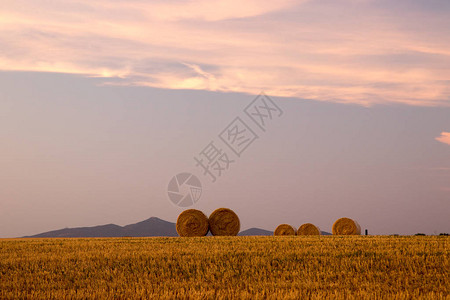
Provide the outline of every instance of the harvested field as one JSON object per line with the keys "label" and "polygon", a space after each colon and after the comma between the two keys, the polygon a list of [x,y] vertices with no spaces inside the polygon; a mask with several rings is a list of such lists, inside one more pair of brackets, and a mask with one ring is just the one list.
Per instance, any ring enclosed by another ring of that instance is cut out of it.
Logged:
{"label": "harvested field", "polygon": [[289,298],[306,298],[319,299],[330,297],[341,299],[397,298],[402,299],[423,297],[436,299],[450,297],[450,238],[430,236],[420,237],[355,236],[217,237],[210,236],[187,238],[120,238],[58,239],[0,239],[0,298],[51,298],[60,299],[64,297],[75,298],[171,298],[176,297],[187,298],[243,298],[266,297],[270,299]]}

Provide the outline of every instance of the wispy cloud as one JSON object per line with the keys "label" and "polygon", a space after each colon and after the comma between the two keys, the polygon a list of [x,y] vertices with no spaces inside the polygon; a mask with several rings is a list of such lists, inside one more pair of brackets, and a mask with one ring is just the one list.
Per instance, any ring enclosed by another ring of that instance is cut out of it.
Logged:
{"label": "wispy cloud", "polygon": [[450,145],[450,132],[442,132],[441,135],[435,138],[436,140],[442,143]]}
{"label": "wispy cloud", "polygon": [[142,85],[173,89],[199,89],[256,93],[265,90],[268,94],[365,105],[392,103],[433,106],[450,106],[450,8],[443,0],[441,6],[433,2],[427,11],[415,1],[401,1],[393,5],[391,1],[255,1],[148,1],[132,0],[100,1],[74,0],[57,2],[16,0],[0,3],[0,69],[74,73],[91,76],[124,78],[121,84]]}

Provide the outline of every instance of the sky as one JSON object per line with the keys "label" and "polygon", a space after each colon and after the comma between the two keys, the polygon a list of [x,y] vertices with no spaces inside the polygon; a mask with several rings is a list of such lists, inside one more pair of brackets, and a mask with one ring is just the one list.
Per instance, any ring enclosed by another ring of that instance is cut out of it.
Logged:
{"label": "sky", "polygon": [[[256,227],[272,230],[282,222],[297,226],[310,221],[329,233],[334,221],[341,217],[351,217],[372,234],[450,233],[450,2],[445,0],[253,1],[184,1],[102,0],[96,1],[0,0],[0,237],[18,237],[56,229],[113,223],[124,226],[154,216],[174,222],[183,209],[170,201],[167,193],[168,183],[174,175],[184,172],[195,174],[203,184],[201,197],[192,207],[209,214],[217,207],[230,207],[240,216],[242,229]],[[211,141],[233,160],[214,183],[195,161]],[[239,155],[230,150],[219,135],[238,117],[258,137]],[[279,109],[262,129],[244,111],[263,91]]]}

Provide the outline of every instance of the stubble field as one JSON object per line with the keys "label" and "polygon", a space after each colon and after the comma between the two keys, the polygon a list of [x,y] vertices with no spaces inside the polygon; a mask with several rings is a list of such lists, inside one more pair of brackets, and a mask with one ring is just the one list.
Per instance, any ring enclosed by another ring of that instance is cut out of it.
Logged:
{"label": "stubble field", "polygon": [[0,239],[0,299],[25,298],[52,299],[75,298],[205,298],[226,298],[312,299],[335,298],[339,299],[384,298],[410,299],[415,298],[450,299],[450,238],[442,236],[411,237],[377,236],[319,236],[309,237],[288,236],[284,237],[212,237],[190,238],[102,238],[68,239]]}

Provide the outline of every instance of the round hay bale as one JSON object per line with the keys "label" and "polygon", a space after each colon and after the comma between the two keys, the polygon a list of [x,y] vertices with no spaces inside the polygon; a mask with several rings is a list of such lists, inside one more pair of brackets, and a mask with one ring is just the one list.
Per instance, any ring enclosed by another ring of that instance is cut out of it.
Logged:
{"label": "round hay bale", "polygon": [[295,230],[291,225],[285,224],[281,224],[275,229],[274,234],[276,236],[294,235],[296,235],[296,231]]}
{"label": "round hay bale", "polygon": [[349,218],[340,218],[333,224],[332,231],[333,235],[360,235],[361,233],[361,229],[359,224],[355,221]]}
{"label": "round hay bale", "polygon": [[240,229],[240,222],[238,216],[231,210],[227,208],[219,208],[212,213],[209,218],[209,225],[211,233],[215,236],[235,236],[239,233]]}
{"label": "round hay bale", "polygon": [[198,210],[194,209],[189,209],[184,211],[178,216],[176,226],[177,233],[182,237],[205,236],[208,232],[209,226],[208,219],[204,213]]}
{"label": "round hay bale", "polygon": [[310,223],[306,223],[302,225],[301,225],[297,231],[297,235],[321,235],[321,233],[320,229],[316,226]]}

